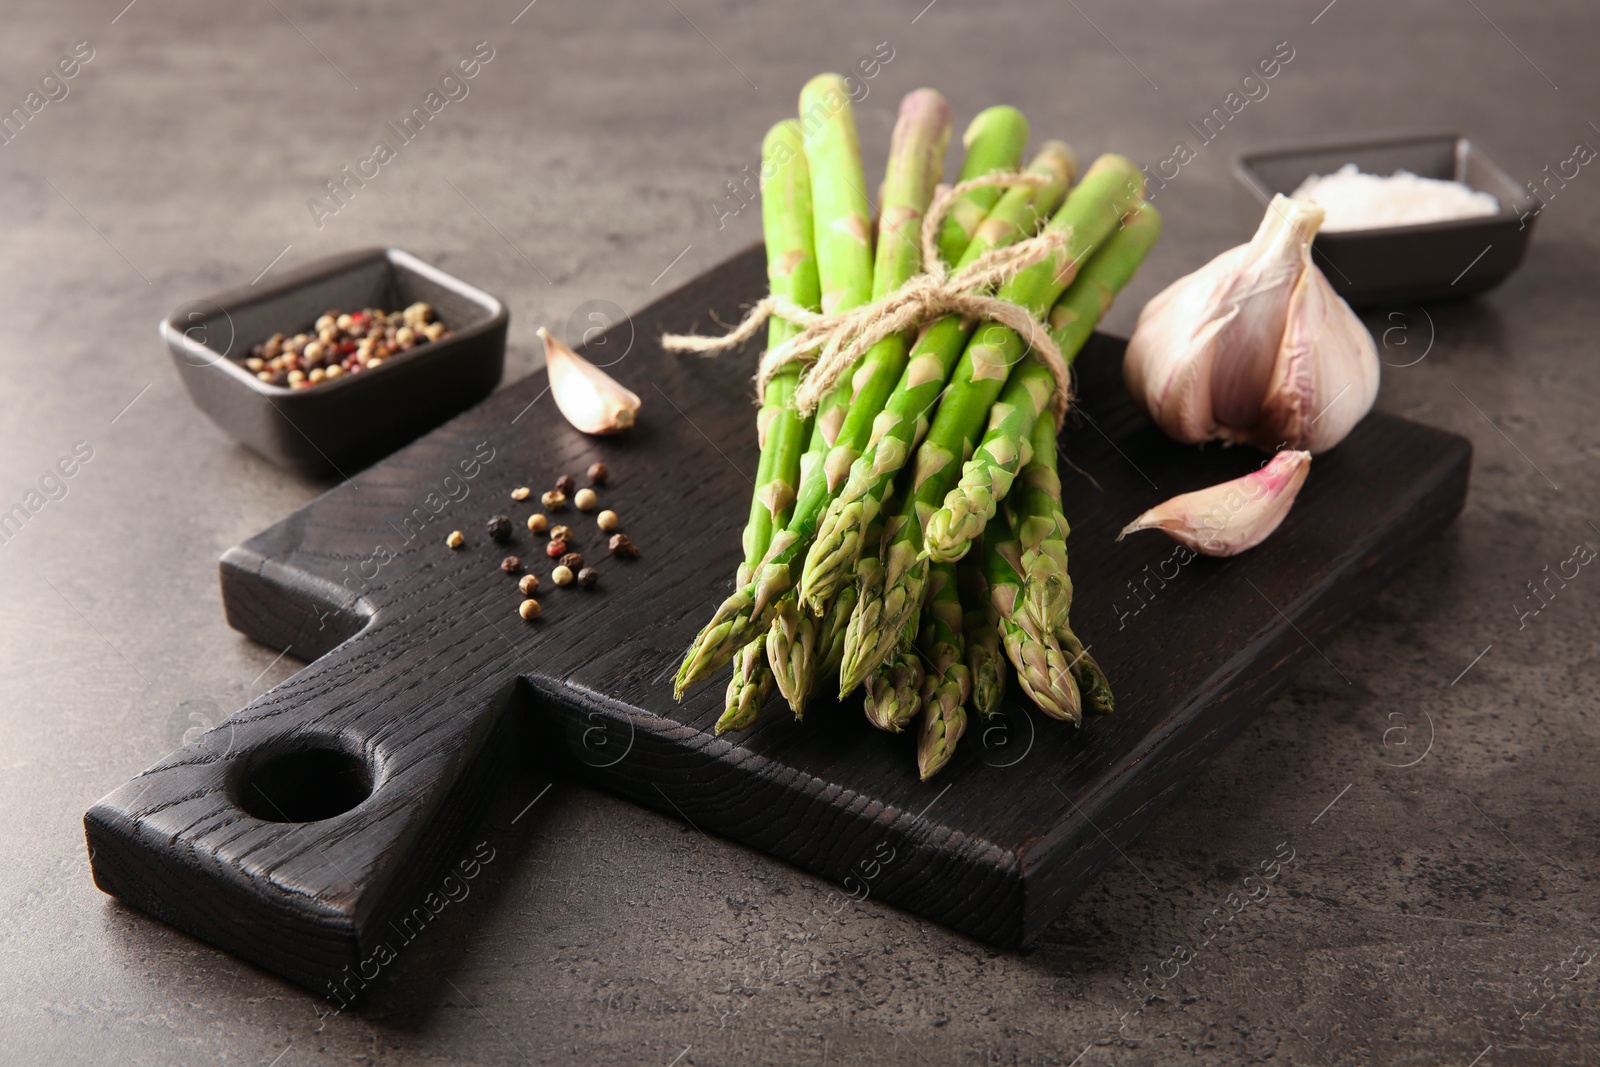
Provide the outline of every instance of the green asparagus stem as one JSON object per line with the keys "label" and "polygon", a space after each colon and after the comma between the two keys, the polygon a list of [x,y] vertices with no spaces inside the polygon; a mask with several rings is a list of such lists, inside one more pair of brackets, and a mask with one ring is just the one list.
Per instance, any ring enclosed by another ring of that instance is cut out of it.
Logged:
{"label": "green asparagus stem", "polygon": [[[873,299],[887,295],[915,274],[921,267],[919,239],[922,219],[942,169],[942,161],[950,131],[950,109],[942,97],[931,89],[915,90],[903,100],[893,138],[884,182],[874,271]],[[817,620],[800,611],[793,595],[785,595],[774,604],[776,616],[767,637],[768,656],[779,670],[778,685],[797,716],[802,715],[814,674],[813,656],[818,634]],[[908,340],[894,336],[874,346],[862,358],[851,380],[851,409],[866,412],[882,404],[872,392],[876,382],[893,368],[903,367]],[[852,430],[848,415],[838,437],[822,461],[824,472],[856,455],[859,433]]]}
{"label": "green asparagus stem", "polygon": [[1009,519],[1002,507],[990,521],[983,536],[984,568],[1003,646],[1024,691],[1042,711],[1055,718],[1074,723],[1081,720],[1081,697],[1071,669],[1070,659],[1051,636],[1035,633],[1021,605],[1020,547]]}
{"label": "green asparagus stem", "polygon": [[1114,710],[1114,698],[1107,678],[1072,630],[1069,620],[1073,586],[1067,571],[1066,540],[1070,531],[1061,507],[1061,489],[1057,472],[1056,437],[1053,420],[1047,415],[1039,420],[1032,441],[1033,459],[1023,470],[1008,502],[1014,510],[1014,523],[1018,537],[1023,588],[1022,604],[1034,633],[1051,634],[1068,657],[1083,700],[1083,710],[1095,714],[1107,714]]}
{"label": "green asparagus stem", "polygon": [[[762,143],[762,207],[770,290],[812,310],[819,306],[820,286],[812,228],[812,195],[800,124],[793,119],[775,124]],[[757,420],[760,453],[750,515],[743,536],[744,559],[737,584],[746,584],[767,549],[773,532],[788,522],[799,477],[800,459],[811,421],[799,415],[790,402],[799,377],[799,365],[779,371],[770,379]],[[716,726],[717,733],[750,725],[770,692],[774,681],[760,644],[748,644],[737,653],[725,700],[725,709]],[[775,316],[769,323],[769,347],[780,345],[799,328]]]}
{"label": "green asparagus stem", "polygon": [[1067,628],[1072,596],[1072,584],[1068,573],[1066,540],[1071,532],[1061,506],[1061,492],[1057,464],[1057,441],[1053,417],[1047,413],[1037,418],[1031,430],[1030,457],[1007,501],[1020,548],[1019,573],[1023,580],[1022,606],[1037,633],[1055,635]]}
{"label": "green asparagus stem", "polygon": [[930,517],[925,530],[926,554],[936,562],[953,562],[965,556],[973,540],[980,536],[1001,499],[1009,492],[1018,470],[1030,457],[1030,435],[1042,412],[1053,419],[1048,406],[1056,384],[1050,372],[1034,355],[1028,355],[1010,377],[998,401],[990,409],[988,427],[978,447],[963,468],[960,483],[946,495],[942,508]]}
{"label": "green asparagus stem", "polygon": [[[777,687],[789,703],[797,718],[801,718],[816,677],[826,677],[836,672],[842,655],[845,628],[857,598],[855,568],[852,564],[848,582],[821,617],[799,610],[797,601],[791,595],[780,599],[775,606],[775,616],[766,638],[767,657],[772,664]],[[876,532],[868,537],[881,536],[881,522],[876,525]]]}
{"label": "green asparagus stem", "polygon": [[1070,532],[1061,504],[1060,482],[1057,471],[1057,442],[1053,418],[1047,413],[1038,420],[1031,442],[1032,457],[1021,473],[1007,501],[1018,543],[1022,594],[1019,610],[1026,615],[1022,623],[1032,634],[1050,636],[1067,656],[1082,699],[1083,710],[1098,714],[1110,713],[1114,708],[1114,699],[1107,679],[1071,629],[1069,618],[1073,587],[1067,569],[1067,538]]}
{"label": "green asparagus stem", "polygon": [[[845,636],[848,622],[859,596],[860,582],[858,571],[859,560],[850,564],[847,570],[848,576],[821,618],[822,624],[818,646],[822,651],[817,671],[820,678],[836,674],[842,661]],[[872,548],[860,558],[878,564],[876,549],[883,532],[883,517],[881,512],[866,525],[864,543]]]}
{"label": "green asparagus stem", "polygon": [[[1003,105],[981,109],[962,135],[962,147],[967,151],[959,181],[968,181],[1001,171],[1012,171],[1022,159],[1022,147],[1027,146],[1027,120],[1017,108]],[[939,255],[946,262],[956,262],[978,231],[978,225],[995,205],[1003,190],[996,185],[964,193],[951,207],[939,231]]]}
{"label": "green asparagus stem", "polygon": [[[1018,480],[1023,491],[1015,505],[1026,609],[1041,631],[1052,632],[1061,648],[1071,657],[1072,669],[1080,689],[1084,711],[1096,715],[1114,711],[1114,698],[1107,678],[1068,624],[1072,585],[1067,569],[1066,539],[1070,531],[1062,507],[1054,425],[1047,417],[1035,426],[1031,444],[1032,459]],[[1127,283],[1161,232],[1161,218],[1152,206],[1143,203],[1125,219],[1123,226],[1087,264],[1077,280],[1050,313],[1051,334],[1065,353],[1076,354],[1110,306],[1117,292]]]}
{"label": "green asparagus stem", "polygon": [[[880,598],[861,597],[850,622],[841,674],[841,695],[847,694],[900,645],[902,634],[919,616],[929,560],[922,556],[924,525],[959,478],[960,468],[1004,383],[1025,354],[1026,343],[1015,331],[997,324],[982,326],[963,354],[915,460],[913,484],[898,515],[886,524],[884,595]],[[1106,155],[1097,160],[1048,225],[1071,233],[1067,247],[1013,277],[1000,288],[998,295],[1042,318],[1076,275],[1079,263],[1115,231],[1122,216],[1140,199],[1143,178],[1136,166],[1122,156]]]}
{"label": "green asparagus stem", "polygon": [[981,553],[969,553],[957,566],[958,584],[963,613],[964,650],[971,683],[973,708],[987,718],[997,712],[1003,699],[1006,671],[1000,641],[999,616],[990,599],[987,580],[984,574]]}
{"label": "green asparagus stem", "polygon": [[813,196],[814,240],[821,283],[821,311],[828,312],[846,310],[867,301],[872,291],[872,254],[871,209],[866,196],[857,128],[844,78],[836,74],[822,74],[811,79],[802,89],[799,99],[800,114],[804,117],[803,142]]}
{"label": "green asparagus stem", "polygon": [[[929,556],[936,560],[960,559],[1009,490],[1020,465],[1028,462],[1028,442],[1039,411],[1044,411],[1053,383],[1043,366],[1031,357],[1012,376],[999,403],[992,410],[989,428],[972,459],[964,466],[960,485],[946,497],[943,508],[928,521],[926,536]],[[1070,366],[1119,290],[1129,281],[1161,231],[1161,219],[1152,206],[1143,203],[1125,218],[1123,224],[1090,259],[1048,316],[1052,338]]]}
{"label": "green asparagus stem", "polygon": [[1123,220],[1121,226],[1086,263],[1075,280],[1051,310],[1047,324],[1053,341],[1070,361],[1080,351],[1121,290],[1134,275],[1161,234],[1164,220],[1150,203],[1139,203]]}
{"label": "green asparagus stem", "polygon": [[1025,172],[1046,179],[1047,184],[1035,187],[1019,186],[1006,190],[978,227],[971,240],[955,260],[947,261],[957,268],[973,263],[986,253],[1033,235],[1048,221],[1059,208],[1078,174],[1077,156],[1066,143],[1057,140],[1044,141]]}
{"label": "green asparagus stem", "polygon": [[[881,729],[897,732],[909,714],[900,720],[900,726],[895,721],[897,712],[904,711],[907,703],[903,700],[896,704],[894,700],[895,686],[888,675],[893,663],[883,663],[869,678],[864,708],[867,718]],[[858,595],[872,596],[881,595],[883,576],[881,561],[868,555],[860,560],[854,587]]]}
{"label": "green asparagus stem", "polygon": [[[826,511],[807,555],[800,583],[801,596],[813,612],[820,611],[842,584],[844,574],[862,549],[861,530],[878,513],[895,477],[928,427],[928,413],[935,407],[976,326],[952,315],[925,325],[899,382],[872,426],[868,449],[852,466],[849,479]],[[1076,168],[1070,149],[1059,142],[1047,142],[1027,171],[1049,178],[1049,184],[1036,188],[1020,187],[1008,190],[978,229],[980,237],[963,253],[957,266],[965,266],[993,248],[1009,245],[1034,232],[1040,220],[1054,214],[1064,198]]]}
{"label": "green asparagus stem", "polygon": [[[900,288],[921,269],[920,224],[942,174],[942,163],[950,133],[951,113],[945,99],[932,89],[918,89],[904,97],[892,139],[884,184],[871,298],[880,299]],[[911,338],[898,334],[878,342],[862,356],[847,379],[852,389],[851,410],[822,465],[829,497],[838,488],[867,440],[873,421],[905,365]]]}
{"label": "green asparagus stem", "polygon": [[[788,526],[773,537],[767,556],[752,581],[737,588],[697,637],[678,672],[674,691],[680,699],[685,689],[727,661],[741,645],[770,626],[777,600],[792,590],[801,557],[837,484],[865,443],[874,417],[904,366],[908,341],[898,335],[873,345],[818,410],[812,450],[831,439],[832,446],[820,462],[803,463],[799,494]],[[892,143],[871,293],[884,296],[916,274],[921,262],[916,234],[940,175],[950,122],[948,104],[933,90],[916,90],[904,100]],[[858,287],[833,288],[830,252],[847,243],[831,230],[855,228],[856,215],[832,215],[847,198],[836,187],[854,182],[857,193],[863,187],[853,119],[846,105],[832,112],[824,131],[844,123],[849,130],[826,137],[807,135],[806,148],[812,175],[817,253],[822,282],[824,311],[843,310],[858,303]],[[808,94],[820,79],[814,79],[801,94],[802,115],[807,113]],[[831,162],[837,170],[853,169],[844,182],[825,169]],[[836,437],[827,433],[835,415],[840,415]],[[870,236],[863,214],[859,215],[863,239]],[[829,404],[841,395],[848,396],[848,412],[843,403]],[[843,217],[849,221],[835,224],[827,220]],[[865,208],[863,201],[844,205]]]}
{"label": "green asparagus stem", "polygon": [[[1029,135],[1029,123],[1019,110],[1006,105],[987,108],[978,114],[967,127],[962,139],[966,153],[958,181],[964,181],[1014,169],[1019,163]],[[945,263],[954,263],[959,259],[983,220],[995,205],[1004,190],[998,187],[985,187],[966,192],[954,203],[941,226],[937,247]]]}
{"label": "green asparagus stem", "polygon": [[955,564],[935,563],[930,568],[923,626],[917,650],[926,661],[926,673],[921,692],[922,724],[917,750],[919,774],[925,782],[949,761],[966,726],[965,702],[971,693],[971,672],[964,659],[963,613]]}
{"label": "green asparagus stem", "polygon": [[[845,79],[834,73],[811,78],[800,93],[802,152],[798,158],[805,164],[812,204],[812,242],[818,279],[818,306],[824,311],[846,310],[867,301],[872,291],[872,235],[857,131]],[[680,700],[687,686],[709,674],[737,652],[760,638],[771,617],[752,627],[749,609],[759,590],[752,583],[763,575],[759,567],[752,578],[737,583],[736,589],[697,636],[675,679],[675,694]],[[809,444],[798,466],[801,491],[814,480],[822,459],[843,421],[850,394],[847,383],[819,404]],[[786,530],[778,529],[766,549],[786,543]]]}

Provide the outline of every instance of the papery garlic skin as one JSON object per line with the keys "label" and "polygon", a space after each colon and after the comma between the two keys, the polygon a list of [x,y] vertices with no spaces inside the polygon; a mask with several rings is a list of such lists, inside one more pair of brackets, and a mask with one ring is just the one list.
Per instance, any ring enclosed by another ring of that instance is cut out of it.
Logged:
{"label": "papery garlic skin", "polygon": [[638,396],[576,353],[541,326],[536,333],[544,342],[550,390],[558,408],[569,423],[582,432],[601,435],[618,433],[633,426],[642,402]]}
{"label": "papery garlic skin", "polygon": [[1318,452],[1337,444],[1371,407],[1377,391],[1379,361],[1372,337],[1311,261],[1311,243],[1324,215],[1319,205],[1278,196],[1272,201],[1252,242],[1224,252],[1205,266],[1175,282],[1145,305],[1127,348],[1123,377],[1132,398],[1169,436],[1189,444],[1218,439],[1253,443],[1268,449],[1284,446]]}
{"label": "papery garlic skin", "polygon": [[1161,529],[1176,540],[1202,554],[1220,557],[1233,556],[1261,543],[1283,522],[1307,477],[1312,457],[1310,451],[1282,450],[1263,467],[1244,476],[1204,489],[1179,495],[1143,513],[1118,534],[1119,541],[1129,533],[1145,529]]}

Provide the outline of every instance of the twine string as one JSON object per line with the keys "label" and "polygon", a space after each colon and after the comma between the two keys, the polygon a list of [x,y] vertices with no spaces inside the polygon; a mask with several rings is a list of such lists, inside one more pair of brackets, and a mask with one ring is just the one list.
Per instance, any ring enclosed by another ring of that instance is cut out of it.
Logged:
{"label": "twine string", "polygon": [[1052,406],[1059,427],[1072,396],[1068,364],[1046,329],[1022,306],[993,295],[993,291],[1020,272],[1069,248],[1070,229],[1049,229],[1005,247],[990,250],[966,266],[953,271],[938,254],[938,237],[944,221],[962,194],[983,187],[1043,186],[1050,180],[1041,175],[1009,172],[982,176],[939,191],[923,219],[920,235],[923,271],[883,298],[841,312],[823,313],[799,306],[787,297],[773,294],[759,301],[733,329],[718,337],[682,334],[665,334],[660,341],[666,351],[715,355],[743,345],[774,315],[797,326],[799,333],[763,354],[756,376],[758,398],[764,399],[767,384],[776,373],[797,363],[806,365],[792,401],[803,415],[811,413],[869,349],[879,341],[945,315],[955,314],[972,321],[994,321],[1016,332],[1054,378]]}

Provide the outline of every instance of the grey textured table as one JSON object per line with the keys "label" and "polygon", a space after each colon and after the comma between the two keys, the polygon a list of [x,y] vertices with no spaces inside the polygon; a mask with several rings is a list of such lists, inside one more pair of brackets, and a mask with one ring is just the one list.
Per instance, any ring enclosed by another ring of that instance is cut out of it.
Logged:
{"label": "grey textured table", "polygon": [[[1156,163],[1279,41],[1293,60],[1159,196],[1168,234],[1110,321],[1124,332],[1147,296],[1250,231],[1235,211],[1226,164],[1242,148],[1324,134],[1461,128],[1521,181],[1599,141],[1593,5],[1479,3],[985,4],[956,0],[751,7],[721,1],[333,5],[291,0],[232,6],[110,0],[7,11],[0,103],[8,111],[80,40],[93,55],[0,151],[0,281],[8,314],[0,349],[0,507],[18,502],[81,440],[93,455],[0,550],[1,753],[0,1056],[10,1062],[303,1064],[313,1062],[744,1064],[769,1062],[1462,1064],[1589,1063],[1599,1042],[1596,755],[1600,578],[1586,569],[1536,602],[1528,590],[1600,533],[1600,425],[1593,335],[1600,308],[1600,177],[1585,168],[1550,199],[1523,270],[1474,304],[1402,309],[1370,323],[1386,340],[1382,408],[1466,433],[1478,447],[1473,494],[1456,528],[1298,673],[1293,685],[1027,955],[999,953],[871,900],[836,911],[827,883],[596,792],[533,777],[517,782],[476,832],[494,858],[400,960],[375,1004],[334,1014],[325,1003],[103,897],[88,880],[80,820],[86,805],[298,666],[226,629],[219,606],[217,555],[318,493],[236,446],[190,406],[153,333],[156,319],[186,299],[340,249],[383,242],[406,247],[506,297],[513,311],[509,379],[534,368],[538,324],[562,329],[585,300],[636,308],[759,237],[757,212],[724,195],[809,74],[889,53],[859,111],[870,168],[879,168],[898,95],[923,83],[945,90],[961,118],[1001,100],[1024,107],[1039,134]],[[306,205],[483,40],[494,53],[479,75],[335,215]],[[1290,853],[1269,897],[1245,908],[1199,952],[1173,953],[1259,863]]]}

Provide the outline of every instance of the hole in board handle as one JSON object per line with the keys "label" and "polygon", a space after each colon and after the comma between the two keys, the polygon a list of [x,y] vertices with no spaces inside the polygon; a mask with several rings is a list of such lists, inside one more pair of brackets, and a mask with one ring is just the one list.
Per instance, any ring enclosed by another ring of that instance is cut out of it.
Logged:
{"label": "hole in board handle", "polygon": [[249,814],[264,821],[280,823],[301,823],[325,820],[352,810],[372,795],[374,781],[368,762],[359,756],[337,748],[318,747],[287,752],[271,757],[248,770],[236,784],[234,800]]}

